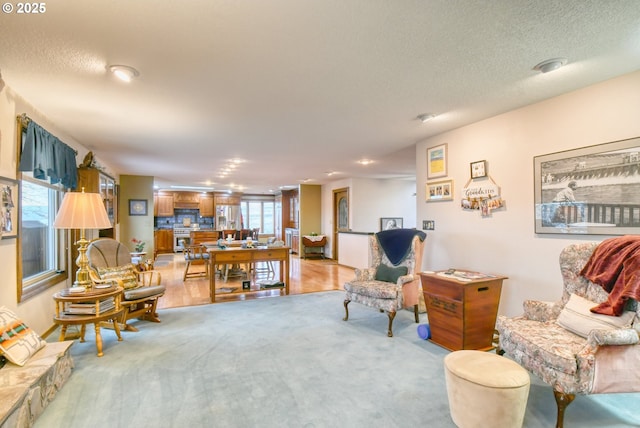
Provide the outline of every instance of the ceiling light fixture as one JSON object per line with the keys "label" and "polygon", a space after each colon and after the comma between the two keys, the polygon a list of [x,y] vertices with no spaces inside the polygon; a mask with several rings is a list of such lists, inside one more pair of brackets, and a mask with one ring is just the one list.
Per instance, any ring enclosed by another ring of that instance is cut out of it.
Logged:
{"label": "ceiling light fixture", "polygon": [[429,113],[427,114],[422,114],[417,116],[417,119],[421,121],[423,123],[425,123],[435,118],[436,116],[435,114]]}
{"label": "ceiling light fixture", "polygon": [[108,67],[109,71],[115,75],[119,79],[126,82],[130,82],[134,78],[139,76],[141,74],[134,68],[129,66],[123,65],[112,65]]}
{"label": "ceiling light fixture", "polygon": [[547,73],[554,70],[558,69],[567,64],[567,58],[555,58],[553,59],[546,60],[540,63],[533,67],[533,70],[542,72],[543,73]]}
{"label": "ceiling light fixture", "polygon": [[214,190],[214,188],[212,187],[196,186],[176,185],[171,185],[170,188],[177,189],[183,189],[198,190],[207,191]]}
{"label": "ceiling light fixture", "polygon": [[373,160],[365,159],[363,159],[356,162],[362,165],[366,165],[365,166],[370,164],[373,163]]}

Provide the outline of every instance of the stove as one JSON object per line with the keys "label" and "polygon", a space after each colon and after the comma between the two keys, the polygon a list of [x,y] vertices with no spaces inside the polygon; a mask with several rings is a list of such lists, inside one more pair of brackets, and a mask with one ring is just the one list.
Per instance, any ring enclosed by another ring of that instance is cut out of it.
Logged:
{"label": "stove", "polygon": [[199,228],[194,227],[174,226],[173,230],[174,242],[174,252],[179,252],[183,250],[183,247],[181,241],[184,241],[184,245],[190,245],[190,232],[200,230]]}
{"label": "stove", "polygon": [[192,230],[196,230],[189,227],[184,227],[182,226],[178,227],[173,227],[174,237],[181,237],[179,238],[189,237]]}

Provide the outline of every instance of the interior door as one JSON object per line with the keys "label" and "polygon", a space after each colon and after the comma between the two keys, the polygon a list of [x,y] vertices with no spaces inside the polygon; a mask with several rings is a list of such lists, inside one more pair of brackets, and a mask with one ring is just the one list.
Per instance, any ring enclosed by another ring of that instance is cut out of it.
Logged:
{"label": "interior door", "polygon": [[332,256],[334,260],[338,261],[338,247],[339,231],[349,231],[349,207],[348,188],[343,188],[333,190],[333,228],[332,251]]}

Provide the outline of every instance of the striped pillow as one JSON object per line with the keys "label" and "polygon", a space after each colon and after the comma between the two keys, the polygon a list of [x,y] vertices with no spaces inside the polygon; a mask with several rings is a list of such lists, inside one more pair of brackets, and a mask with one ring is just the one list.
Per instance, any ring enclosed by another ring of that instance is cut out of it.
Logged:
{"label": "striped pillow", "polygon": [[98,267],[97,270],[99,277],[103,280],[121,279],[122,285],[125,290],[133,289],[138,287],[138,280],[135,272],[135,268],[133,264],[125,264],[127,265],[112,267]]}
{"label": "striped pillow", "polygon": [[8,360],[17,365],[22,366],[39,350],[46,345],[45,341],[41,339],[39,335],[32,330],[20,319],[11,311],[3,305],[0,309],[0,353],[4,355]]}

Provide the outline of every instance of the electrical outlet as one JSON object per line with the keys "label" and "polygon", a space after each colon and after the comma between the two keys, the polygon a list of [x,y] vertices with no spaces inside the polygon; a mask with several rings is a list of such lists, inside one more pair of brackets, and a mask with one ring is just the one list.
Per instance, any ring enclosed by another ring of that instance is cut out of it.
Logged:
{"label": "electrical outlet", "polygon": [[425,230],[435,230],[435,221],[431,220],[423,220],[423,224],[422,229]]}

